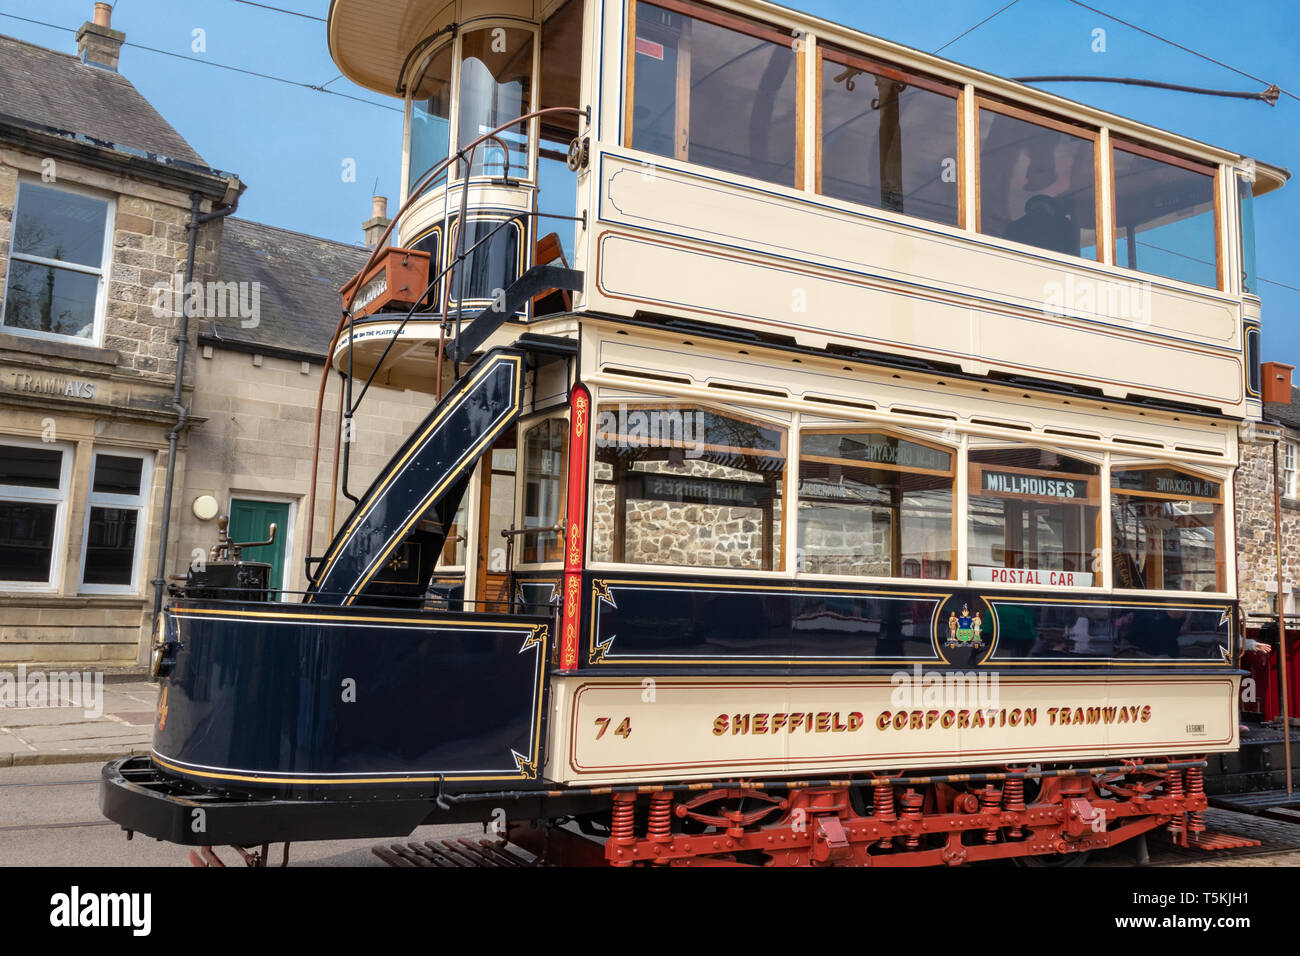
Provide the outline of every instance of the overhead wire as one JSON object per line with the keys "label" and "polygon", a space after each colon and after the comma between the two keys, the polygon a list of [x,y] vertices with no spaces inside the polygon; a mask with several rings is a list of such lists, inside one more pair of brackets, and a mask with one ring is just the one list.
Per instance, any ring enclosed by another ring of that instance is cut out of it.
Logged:
{"label": "overhead wire", "polygon": [[[125,46],[225,70],[339,97],[400,114],[404,110],[388,105],[374,102],[364,98],[324,88],[330,84],[314,84],[225,64],[212,60],[173,52],[129,41],[123,41]],[[69,33],[77,33],[74,29],[53,23],[0,11],[0,16]]]}
{"label": "overhead wire", "polygon": [[1005,11],[1016,4],[1020,0],[1011,0],[1011,1],[967,30],[953,38],[932,52],[936,54],[961,39],[973,32]]}

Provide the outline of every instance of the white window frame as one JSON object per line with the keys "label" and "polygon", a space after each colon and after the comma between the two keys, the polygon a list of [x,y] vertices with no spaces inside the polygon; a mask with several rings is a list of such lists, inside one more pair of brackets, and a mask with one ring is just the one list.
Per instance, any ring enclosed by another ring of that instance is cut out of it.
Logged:
{"label": "white window frame", "polygon": [[[148,509],[152,486],[154,456],[152,452],[97,446],[91,450],[91,464],[84,514],[78,590],[79,594],[140,594],[144,543],[148,535]],[[87,583],[84,579],[92,512],[95,507],[138,511],[131,582],[126,585]],[[94,477],[97,459],[101,454],[142,460],[140,490],[135,496],[94,492]]]}
{"label": "white window frame", "polygon": [[1289,499],[1296,499],[1298,492],[1297,481],[1300,462],[1300,446],[1295,441],[1286,440],[1282,441],[1282,452],[1281,469],[1283,482],[1282,496]]}
{"label": "white window frame", "polygon": [[[0,331],[43,339],[101,347],[104,337],[107,291],[111,266],[115,226],[116,198],[112,195],[72,185],[48,183],[24,177],[19,180],[14,203],[3,296],[0,300]],[[19,223],[19,212],[23,187],[30,186],[85,196],[106,203],[104,239],[99,268],[15,252],[14,243]],[[5,323],[5,314],[10,286],[9,276],[15,261],[56,268],[98,277],[92,336],[88,339],[77,336],[15,327]]]}
{"label": "white window frame", "polygon": [[76,451],[75,446],[67,443],[53,443],[4,435],[0,435],[0,444],[12,446],[57,451],[61,453],[59,488],[55,489],[36,488],[28,486],[0,484],[0,501],[19,502],[54,503],[56,508],[49,576],[45,582],[4,580],[0,583],[6,591],[33,591],[50,592],[58,590],[62,575],[66,540],[71,474]]}

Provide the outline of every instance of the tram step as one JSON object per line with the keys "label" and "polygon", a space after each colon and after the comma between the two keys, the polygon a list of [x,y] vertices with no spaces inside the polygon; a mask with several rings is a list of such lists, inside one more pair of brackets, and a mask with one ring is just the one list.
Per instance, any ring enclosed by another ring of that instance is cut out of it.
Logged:
{"label": "tram step", "polygon": [[467,838],[379,845],[372,848],[374,855],[394,867],[528,867],[544,865],[534,856],[521,848],[505,842],[495,842],[484,839],[476,842]]}
{"label": "tram step", "polygon": [[1279,788],[1244,793],[1211,795],[1208,800],[1211,806],[1247,813],[1258,813],[1266,809],[1281,807],[1300,807],[1300,791],[1288,794],[1284,788]]}

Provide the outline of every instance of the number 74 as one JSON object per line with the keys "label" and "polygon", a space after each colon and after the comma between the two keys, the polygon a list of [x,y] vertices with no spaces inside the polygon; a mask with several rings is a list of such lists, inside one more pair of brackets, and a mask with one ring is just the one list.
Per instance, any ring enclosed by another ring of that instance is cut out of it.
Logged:
{"label": "number 74", "polygon": [[[615,735],[627,739],[631,732],[630,717],[625,717],[614,730]],[[597,740],[601,739],[607,731],[613,719],[606,717],[597,717],[595,722],[599,729],[596,735]]]}

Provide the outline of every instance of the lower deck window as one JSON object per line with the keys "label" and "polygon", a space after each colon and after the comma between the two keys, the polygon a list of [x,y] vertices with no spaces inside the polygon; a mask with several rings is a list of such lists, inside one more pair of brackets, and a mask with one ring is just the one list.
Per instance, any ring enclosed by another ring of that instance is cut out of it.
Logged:
{"label": "lower deck window", "polygon": [[1041,585],[1084,587],[1102,584],[1092,574],[1099,543],[1100,467],[1044,448],[1020,448],[969,452],[969,563],[971,580]]}
{"label": "lower deck window", "polygon": [[953,571],[954,454],[949,450],[879,432],[855,431],[807,431],[801,436],[798,511],[799,552],[798,569],[810,573],[917,578],[951,578]]}
{"label": "lower deck window", "polygon": [[1113,469],[1111,506],[1114,571],[1116,587],[1187,591],[1224,591],[1222,483],[1165,467]]}
{"label": "lower deck window", "polygon": [[781,538],[786,435],[782,429],[708,410],[675,405],[602,407],[596,437],[593,559],[639,564],[777,571],[782,567]]}
{"label": "lower deck window", "polygon": [[558,417],[543,421],[524,432],[524,528],[529,529],[521,537],[519,563],[536,563],[562,560],[563,537],[558,528],[563,520],[565,503],[565,478],[567,471],[567,421]]}

